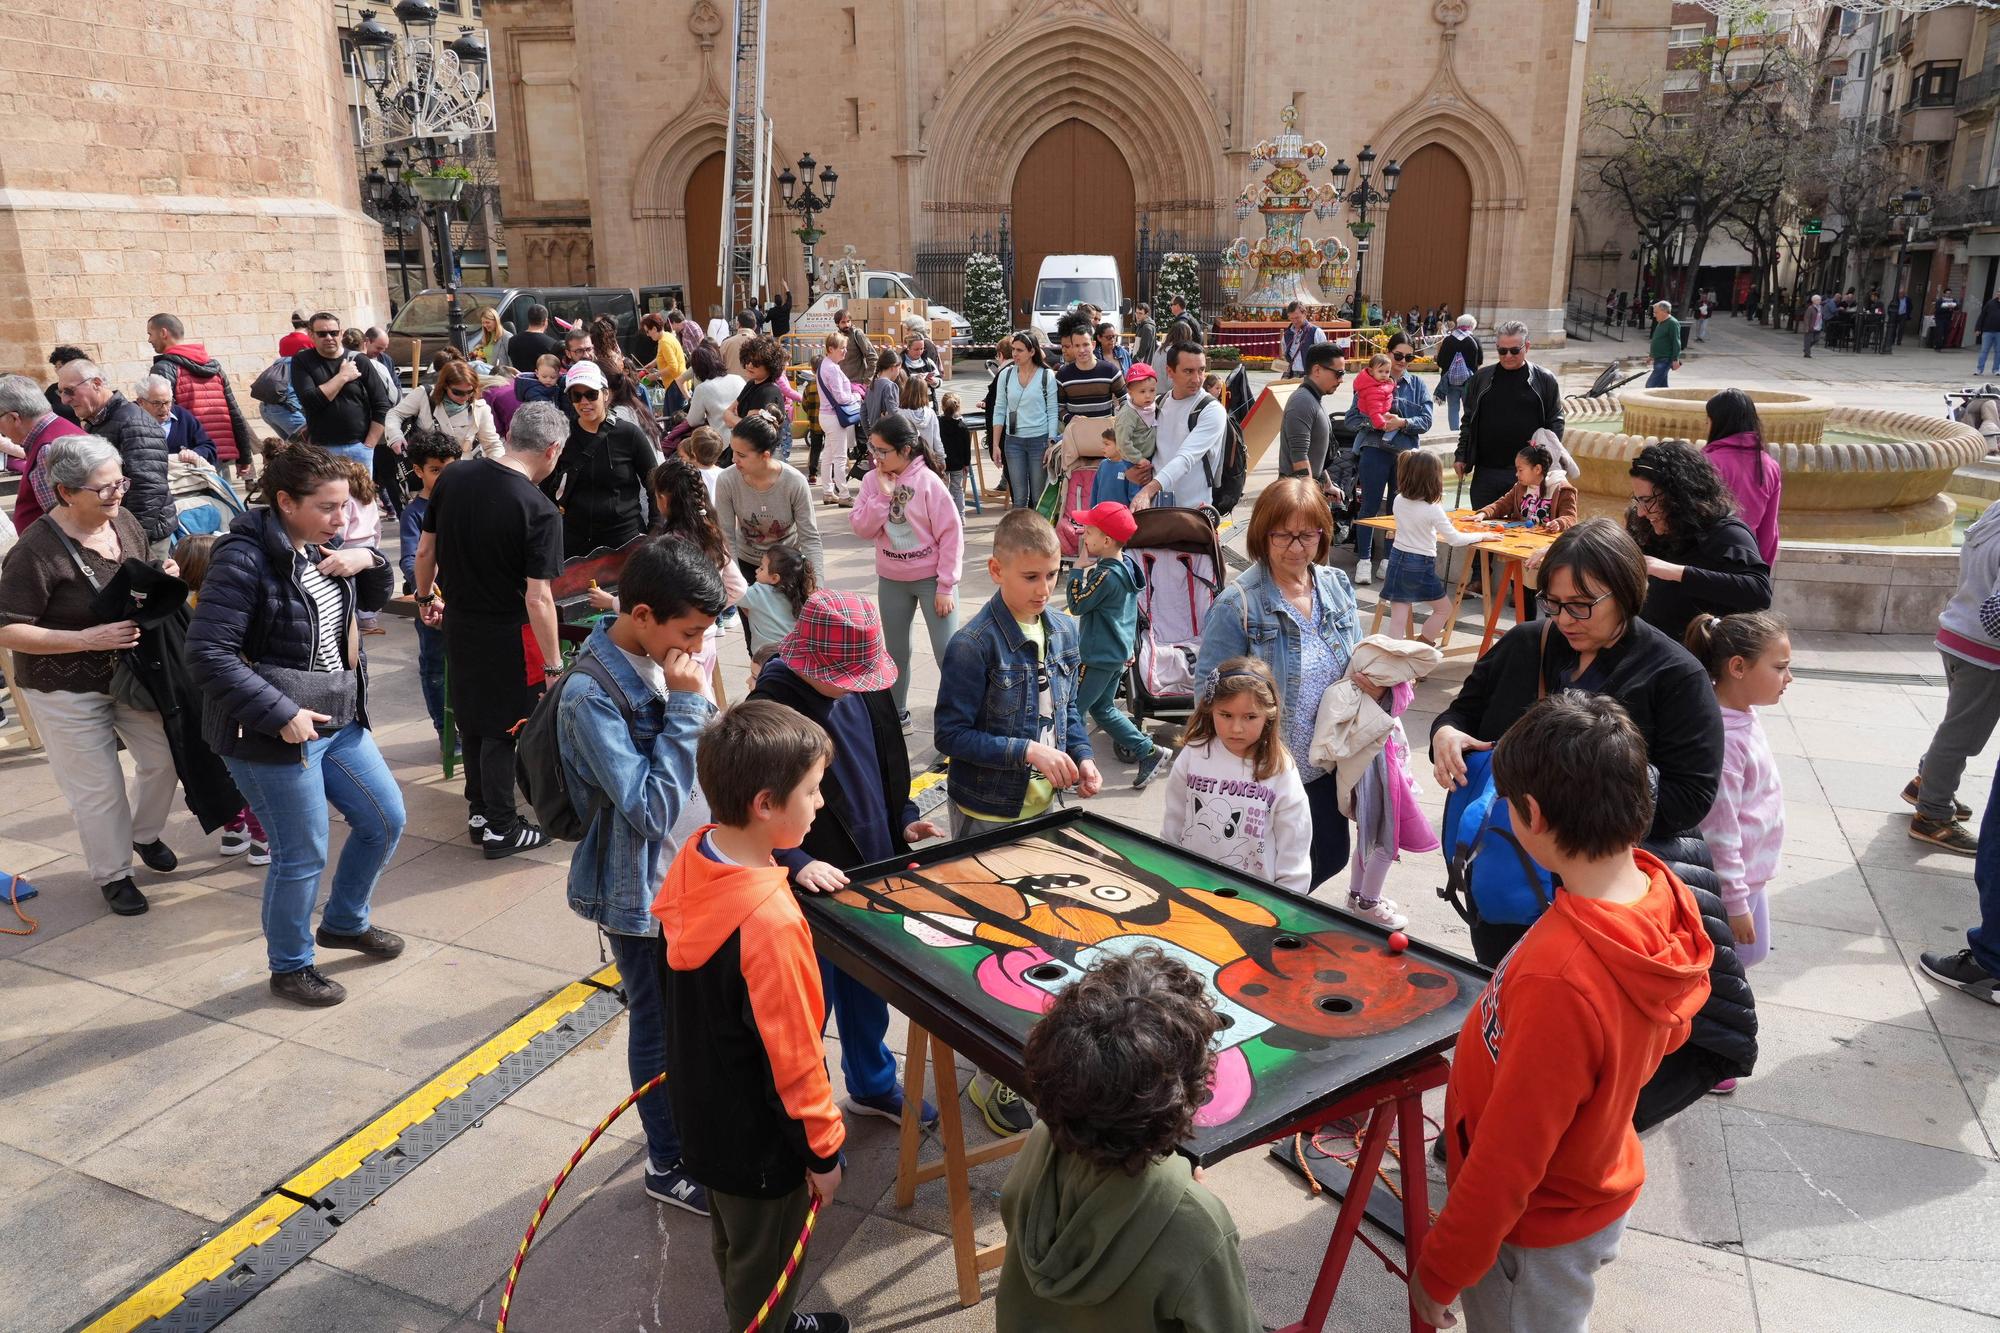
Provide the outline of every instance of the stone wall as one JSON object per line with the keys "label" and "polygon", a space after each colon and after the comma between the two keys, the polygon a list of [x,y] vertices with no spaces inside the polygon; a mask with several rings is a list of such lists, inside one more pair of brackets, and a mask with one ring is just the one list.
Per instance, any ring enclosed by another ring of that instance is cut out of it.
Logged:
{"label": "stone wall", "polygon": [[227,5],[161,0],[142,6],[60,6],[49,0],[24,0],[0,22],[0,369],[47,379],[46,353],[56,342],[75,343],[93,355],[121,388],[151,362],[143,321],[157,311],[171,312],[236,375],[238,394],[271,359],[294,306],[328,307],[356,325],[382,321],[388,311],[379,227],[361,212],[331,9],[297,0],[233,0]]}
{"label": "stone wall", "polygon": [[[810,151],[840,171],[839,201],[821,220],[824,258],[851,244],[874,265],[913,268],[918,245],[997,227],[1016,167],[1038,136],[1068,115],[1088,119],[1125,152],[1139,207],[1157,229],[1228,239],[1239,232],[1228,203],[1250,177],[1249,146],[1278,130],[1281,107],[1298,105],[1301,131],[1350,161],[1366,141],[1385,159],[1442,143],[1464,163],[1474,192],[1467,303],[1483,320],[1524,317],[1542,342],[1560,334],[1587,44],[1574,40],[1578,8],[1567,0],[1432,0],[1377,19],[1251,0],[1192,7],[1167,0],[894,0],[848,5],[829,3],[776,10],[766,44],[766,96],[780,162]],[[703,160],[724,147],[733,6],[709,0],[622,6],[603,0],[489,0],[506,224],[514,263],[547,264],[548,276],[517,269],[530,282],[587,267],[599,282],[639,284],[688,280],[687,184]],[[774,218],[773,275],[800,283],[798,246]],[[1374,244],[1378,258],[1396,223],[1393,207]]]}

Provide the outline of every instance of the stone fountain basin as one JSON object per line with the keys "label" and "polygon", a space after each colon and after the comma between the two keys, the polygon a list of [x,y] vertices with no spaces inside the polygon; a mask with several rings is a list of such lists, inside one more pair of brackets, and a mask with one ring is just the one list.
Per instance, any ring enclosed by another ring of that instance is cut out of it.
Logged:
{"label": "stone fountain basin", "polygon": [[[1838,406],[1800,394],[1752,392],[1784,480],[1780,527],[1787,541],[1904,540],[1917,545],[1949,544],[1956,504],[1946,493],[1954,470],[1983,459],[1987,445],[1978,431],[1960,423],[1918,413]],[[1712,389],[1648,389],[1603,396],[1565,398],[1566,445],[1579,462],[1582,506],[1587,513],[1622,514],[1629,502],[1628,464],[1642,448],[1659,440],[1679,438],[1702,444],[1708,435],[1705,403]],[[1826,441],[1821,437],[1829,427],[1861,440]]]}

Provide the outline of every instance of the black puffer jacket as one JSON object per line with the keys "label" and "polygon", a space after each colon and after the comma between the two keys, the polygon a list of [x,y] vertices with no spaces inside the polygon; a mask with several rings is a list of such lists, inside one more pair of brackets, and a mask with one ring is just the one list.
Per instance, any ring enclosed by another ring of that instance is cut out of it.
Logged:
{"label": "black puffer jacket", "polygon": [[149,541],[158,541],[171,535],[176,527],[176,510],[167,480],[167,445],[159,423],[141,407],[114,391],[102,412],[84,427],[107,441],[120,453],[123,471],[132,484],[125,503],[140,523]]}
{"label": "black puffer jacket", "polygon": [[[300,746],[277,738],[300,706],[256,673],[250,663],[309,669],[316,637],[313,606],[293,570],[293,548],[275,511],[258,508],[236,518],[225,536],[216,543],[187,637],[186,660],[189,673],[209,699],[204,734],[218,753],[254,763],[299,762]],[[388,602],[394,585],[386,559],[376,550],[372,568],[347,581],[349,614],[343,638],[345,660],[358,669],[357,719],[366,727],[367,670],[353,610],[377,611]]]}

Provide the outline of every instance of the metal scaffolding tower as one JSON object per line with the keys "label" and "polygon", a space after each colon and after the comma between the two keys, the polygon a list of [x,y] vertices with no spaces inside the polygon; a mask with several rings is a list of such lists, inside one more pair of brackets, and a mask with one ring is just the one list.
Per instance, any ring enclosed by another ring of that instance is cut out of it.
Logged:
{"label": "metal scaffolding tower", "polygon": [[768,177],[771,158],[771,128],[763,106],[765,21],[768,0],[735,0],[734,68],[730,96],[730,125],[725,162],[726,195],[721,222],[718,277],[727,318],[750,306],[757,293],[767,288],[765,244],[769,203]]}

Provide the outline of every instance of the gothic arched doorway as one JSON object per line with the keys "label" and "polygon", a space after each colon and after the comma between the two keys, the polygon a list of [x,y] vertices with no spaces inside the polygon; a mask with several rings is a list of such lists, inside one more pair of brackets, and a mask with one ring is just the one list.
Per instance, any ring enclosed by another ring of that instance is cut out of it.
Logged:
{"label": "gothic arched doorway", "polygon": [[720,288],[717,276],[725,160],[723,152],[716,152],[703,159],[690,173],[684,193],[684,219],[688,265],[687,298],[689,315],[705,326],[712,308],[721,304]]}
{"label": "gothic arched doorway", "polygon": [[1379,291],[1385,317],[1392,318],[1414,306],[1425,311],[1442,304],[1455,314],[1465,311],[1472,197],[1472,183],[1463,162],[1448,148],[1432,142],[1416,150],[1404,163],[1400,183],[1390,208]]}
{"label": "gothic arched doorway", "polygon": [[1015,319],[1020,319],[1022,306],[1031,299],[1042,260],[1052,254],[1106,254],[1116,259],[1124,291],[1129,297],[1136,289],[1136,197],[1131,167],[1108,135],[1082,119],[1070,118],[1047,130],[1028,150],[1015,173],[1010,197],[1015,255]]}

